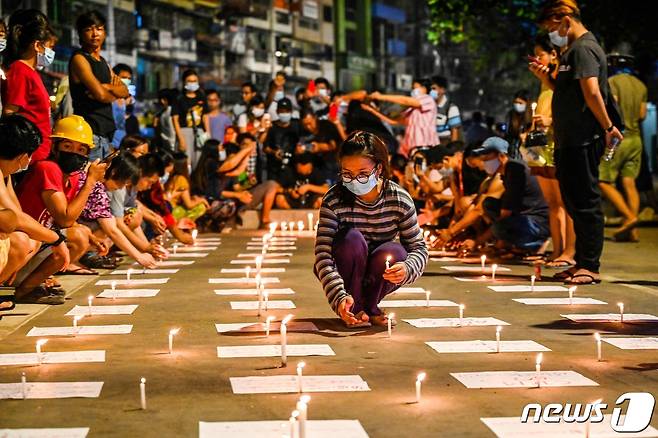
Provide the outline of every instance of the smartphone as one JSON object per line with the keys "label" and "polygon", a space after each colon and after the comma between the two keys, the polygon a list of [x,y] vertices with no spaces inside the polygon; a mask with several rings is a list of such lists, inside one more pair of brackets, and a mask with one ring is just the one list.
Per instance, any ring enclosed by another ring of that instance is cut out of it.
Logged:
{"label": "smartphone", "polygon": [[527,55],[527,60],[530,62],[540,64],[539,58],[538,58],[535,56],[531,55]]}
{"label": "smartphone", "polygon": [[328,117],[330,121],[331,119],[332,121],[337,119],[339,107],[336,103],[333,103],[330,105]]}
{"label": "smartphone", "polygon": [[121,153],[121,149],[117,149],[107,156],[101,161],[101,163],[106,164],[108,164]]}

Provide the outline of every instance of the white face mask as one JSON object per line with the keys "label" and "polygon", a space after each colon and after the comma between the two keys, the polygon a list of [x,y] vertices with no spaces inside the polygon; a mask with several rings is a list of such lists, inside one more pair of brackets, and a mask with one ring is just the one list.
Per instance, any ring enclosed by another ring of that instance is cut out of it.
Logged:
{"label": "white face mask", "polygon": [[251,111],[252,115],[257,118],[259,118],[263,116],[264,114],[264,109],[262,108],[253,108]]}
{"label": "white face mask", "polygon": [[552,44],[558,47],[563,47],[567,45],[568,43],[568,37],[566,36],[562,36],[559,34],[559,30],[551,31],[548,35],[550,40]]}
{"label": "white face mask", "polygon": [[411,92],[411,96],[417,98],[417,97],[421,96],[422,92],[420,88],[413,88]]}
{"label": "white face mask", "polygon": [[483,162],[485,172],[489,175],[493,175],[498,169],[500,166],[500,161],[497,157]]}
{"label": "white face mask", "polygon": [[225,161],[227,156],[227,154],[226,150],[220,150],[219,153],[219,161]]}
{"label": "white face mask", "polygon": [[169,173],[167,172],[165,172],[163,176],[159,178],[160,180],[160,182],[163,186],[166,183],[169,177]]}
{"label": "white face mask", "polygon": [[329,94],[329,90],[325,88],[321,88],[317,90],[319,91],[318,92],[319,96],[323,97],[327,97]]}
{"label": "white face mask", "polygon": [[291,121],[292,115],[291,113],[279,113],[278,116],[280,122],[286,124],[284,123],[288,123]]}
{"label": "white face mask", "polygon": [[186,91],[194,92],[198,90],[200,87],[199,83],[197,82],[187,82],[184,87]]}
{"label": "white face mask", "polygon": [[377,185],[378,177],[376,176],[376,172],[373,172],[366,183],[360,183],[355,179],[349,182],[342,181],[344,187],[354,194],[358,196],[362,196],[367,194],[371,192],[375,187]]}
{"label": "white face mask", "polygon": [[43,53],[37,53],[37,66],[43,68],[47,67],[52,64],[55,58],[55,51],[50,48],[46,47]]}
{"label": "white face mask", "polygon": [[515,103],[513,104],[514,110],[518,113],[523,113],[526,111],[527,105],[525,104],[519,103]]}
{"label": "white face mask", "polygon": [[286,96],[283,91],[279,90],[278,90],[274,93],[273,99],[274,101],[278,101]]}
{"label": "white face mask", "polygon": [[6,38],[0,38],[0,52],[4,51],[7,45],[7,41]]}

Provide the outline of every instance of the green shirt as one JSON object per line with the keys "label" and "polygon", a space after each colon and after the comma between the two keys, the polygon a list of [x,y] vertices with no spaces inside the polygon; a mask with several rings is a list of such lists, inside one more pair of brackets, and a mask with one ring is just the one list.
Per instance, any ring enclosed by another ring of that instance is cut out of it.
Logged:
{"label": "green shirt", "polygon": [[620,73],[609,78],[610,89],[617,102],[622,113],[625,125],[624,136],[640,135],[640,113],[642,105],[647,102],[647,88],[641,81],[631,74],[624,73]]}

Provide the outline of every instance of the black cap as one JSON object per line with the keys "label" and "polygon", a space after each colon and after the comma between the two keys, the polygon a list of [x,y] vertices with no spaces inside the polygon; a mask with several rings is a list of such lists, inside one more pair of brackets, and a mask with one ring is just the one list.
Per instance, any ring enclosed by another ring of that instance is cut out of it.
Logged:
{"label": "black cap", "polygon": [[290,99],[286,97],[283,98],[277,101],[277,111],[284,110],[292,111],[292,103]]}

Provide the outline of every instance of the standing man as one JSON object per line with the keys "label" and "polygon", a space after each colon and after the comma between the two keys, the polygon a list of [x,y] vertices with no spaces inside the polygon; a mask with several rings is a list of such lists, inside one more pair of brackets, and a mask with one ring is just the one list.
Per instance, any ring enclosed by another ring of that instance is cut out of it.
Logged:
{"label": "standing man", "polygon": [[[633,75],[632,64],[632,56],[609,55],[608,59],[611,65],[613,75],[609,80],[611,93],[618,104],[623,115],[625,127],[624,138],[611,161],[602,161],[599,168],[600,176],[600,187],[603,193],[624,217],[621,227],[615,231],[614,236],[615,241],[638,241],[637,228],[640,199],[635,180],[640,174],[643,147],[640,129],[640,122],[646,117],[647,107],[647,88],[638,78]],[[626,195],[626,200],[615,186],[618,176],[621,176],[621,183]]]}
{"label": "standing man", "polygon": [[575,266],[554,276],[569,284],[580,285],[600,283],[599,269],[604,237],[604,218],[601,208],[601,193],[599,189],[599,164],[604,147],[610,145],[612,141],[622,141],[623,136],[611,120],[606,107],[606,100],[608,93],[606,56],[593,34],[586,29],[580,19],[580,12],[575,0],[552,0],[547,3],[540,16],[540,24],[547,31],[553,44],[564,49],[556,79],[552,80],[548,67],[536,62],[530,63],[530,69],[549,87],[554,90],[552,108],[554,126],[556,174],[567,210],[573,219],[576,236]]}
{"label": "standing man", "polygon": [[100,54],[101,49],[106,37],[106,21],[104,16],[96,11],[90,11],[79,16],[76,21],[76,27],[80,42],[81,48],[75,51],[69,63],[69,80],[74,114],[82,116],[91,127],[93,132],[93,139],[95,147],[91,150],[90,161],[103,158],[109,154],[110,144],[113,138],[116,127],[113,116],[112,103],[119,98],[129,98],[128,88],[120,78],[112,72],[107,62]]}
{"label": "standing man", "polygon": [[431,86],[430,95],[435,101],[437,106],[436,129],[440,144],[446,146],[449,142],[460,140],[460,132],[462,124],[459,108],[453,103],[447,94],[448,81],[444,76],[433,76],[431,79]]}

